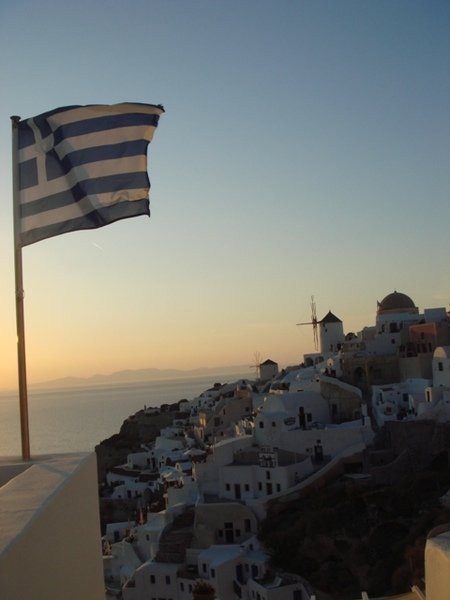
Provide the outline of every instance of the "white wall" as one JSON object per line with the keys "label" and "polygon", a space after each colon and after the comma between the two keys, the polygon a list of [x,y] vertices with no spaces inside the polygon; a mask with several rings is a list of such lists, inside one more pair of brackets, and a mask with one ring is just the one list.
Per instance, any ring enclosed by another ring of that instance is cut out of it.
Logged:
{"label": "white wall", "polygon": [[313,453],[314,446],[319,439],[323,448],[324,455],[329,455],[334,456],[345,449],[360,442],[367,444],[372,441],[374,434],[370,426],[370,421],[366,416],[364,427],[361,420],[338,426],[329,426],[323,429],[301,430],[299,429],[285,432],[274,440],[272,443],[282,449],[303,454]]}
{"label": "white wall", "polygon": [[[257,498],[286,491],[297,483],[313,471],[313,467],[309,457],[301,462],[286,466],[278,466],[275,468],[260,467],[259,465],[231,465],[220,468],[220,497],[231,499],[241,499],[243,500]],[[239,485],[240,498],[236,494],[236,485]]]}
{"label": "white wall", "polygon": [[55,456],[41,461],[33,460],[29,469],[19,475],[0,488],[0,581],[1,599],[10,600],[78,600],[82,598],[93,600],[104,600],[104,590],[97,483],[96,457],[94,453]]}
{"label": "white wall", "polygon": [[198,569],[199,577],[206,580],[215,588],[217,597],[221,599],[230,599],[235,597],[233,590],[233,583],[236,573],[236,566],[239,561],[243,551],[241,547],[237,545],[217,546],[213,545],[199,554],[198,559]]}
{"label": "white wall", "polygon": [[159,540],[165,527],[172,522],[174,516],[172,511],[162,511],[158,513],[147,513],[147,521],[144,525],[139,525],[132,531],[136,539],[136,544],[142,557],[146,560],[154,558],[158,552],[159,546]]}
{"label": "white wall", "polygon": [[133,578],[135,587],[125,586],[122,591],[123,600],[147,600],[150,598],[167,598],[178,599],[178,591],[177,572],[180,566],[175,564],[146,562],[136,570]]}
{"label": "white wall", "polygon": [[435,386],[450,386],[450,347],[440,347],[436,348],[434,353],[432,362],[433,384]]}
{"label": "white wall", "polygon": [[167,508],[173,507],[179,504],[194,505],[198,499],[199,495],[198,483],[188,476],[183,477],[183,485],[180,487],[169,487],[167,490]]}
{"label": "white wall", "polygon": [[283,600],[287,598],[294,598],[294,590],[300,590],[304,593],[301,597],[305,599],[305,600],[310,598],[309,594],[302,584],[303,583],[298,582],[286,585],[270,587],[266,587],[251,579],[247,582],[248,588],[248,597],[253,600],[259,596],[263,600]]}
{"label": "white wall", "polygon": [[128,468],[132,468],[151,469],[152,467],[152,463],[153,451],[143,451],[142,452],[132,453],[128,454],[127,459],[127,464]]}
{"label": "white wall", "polygon": [[434,535],[432,531],[429,538],[426,543],[425,554],[425,568],[426,590],[426,596],[427,600],[442,600],[449,598],[450,582],[450,531],[445,531],[440,534]]}

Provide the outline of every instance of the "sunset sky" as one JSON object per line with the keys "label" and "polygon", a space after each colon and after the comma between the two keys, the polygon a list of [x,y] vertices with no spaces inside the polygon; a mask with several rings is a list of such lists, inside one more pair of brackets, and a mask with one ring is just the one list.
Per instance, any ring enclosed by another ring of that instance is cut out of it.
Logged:
{"label": "sunset sky", "polygon": [[70,375],[79,376],[150,367],[183,369],[253,364],[255,352],[284,366],[300,362],[304,352],[313,351],[312,330],[295,324],[310,319],[310,295],[315,297],[319,319],[330,309],[343,320],[346,333],[374,323],[377,301],[396,289],[411,296],[419,308],[449,306],[450,204],[450,3],[446,0],[296,0],[129,0],[81,0],[75,3],[58,0],[0,0],[0,157],[0,346],[0,389],[16,387],[17,374],[14,287],[10,115],[30,117],[59,106],[96,103],[143,102],[163,104],[166,109],[149,150],[152,216],[121,221],[101,229],[71,233],[29,245],[23,251],[28,380],[33,383]]}

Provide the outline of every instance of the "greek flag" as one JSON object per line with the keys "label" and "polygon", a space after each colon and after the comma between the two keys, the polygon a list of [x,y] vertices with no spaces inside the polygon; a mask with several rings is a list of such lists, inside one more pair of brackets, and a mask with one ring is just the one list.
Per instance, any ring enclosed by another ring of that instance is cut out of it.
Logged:
{"label": "greek flag", "polygon": [[24,246],[54,236],[71,231],[101,227],[121,219],[141,215],[149,215],[149,192],[150,184],[147,172],[147,147],[152,138],[160,116],[164,111],[163,106],[135,103],[124,103],[113,105],[70,106],[56,109],[18,123],[18,189],[20,245]]}

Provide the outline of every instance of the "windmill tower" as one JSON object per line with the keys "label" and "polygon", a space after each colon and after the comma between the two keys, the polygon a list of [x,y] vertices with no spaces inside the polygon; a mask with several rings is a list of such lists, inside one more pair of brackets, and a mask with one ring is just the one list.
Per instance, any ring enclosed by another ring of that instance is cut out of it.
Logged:
{"label": "windmill tower", "polygon": [[313,332],[314,346],[316,351],[320,350],[319,349],[317,324],[318,325],[317,317],[315,299],[314,301],[314,296],[311,296],[311,321],[307,322],[297,323],[298,326],[309,325],[313,325]]}

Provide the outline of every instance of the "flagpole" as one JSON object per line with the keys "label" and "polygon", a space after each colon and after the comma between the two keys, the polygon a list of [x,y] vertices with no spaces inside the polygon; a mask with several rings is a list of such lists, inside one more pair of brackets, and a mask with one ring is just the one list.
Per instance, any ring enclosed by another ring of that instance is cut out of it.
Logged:
{"label": "flagpole", "polygon": [[27,388],[25,342],[24,309],[23,273],[22,264],[22,249],[20,241],[20,219],[19,196],[19,172],[18,149],[18,128],[20,120],[20,116],[11,116],[12,126],[12,154],[13,176],[13,203],[14,225],[14,254],[15,276],[16,318],[18,365],[18,375],[20,414],[22,458],[25,461],[30,460],[30,449]]}

